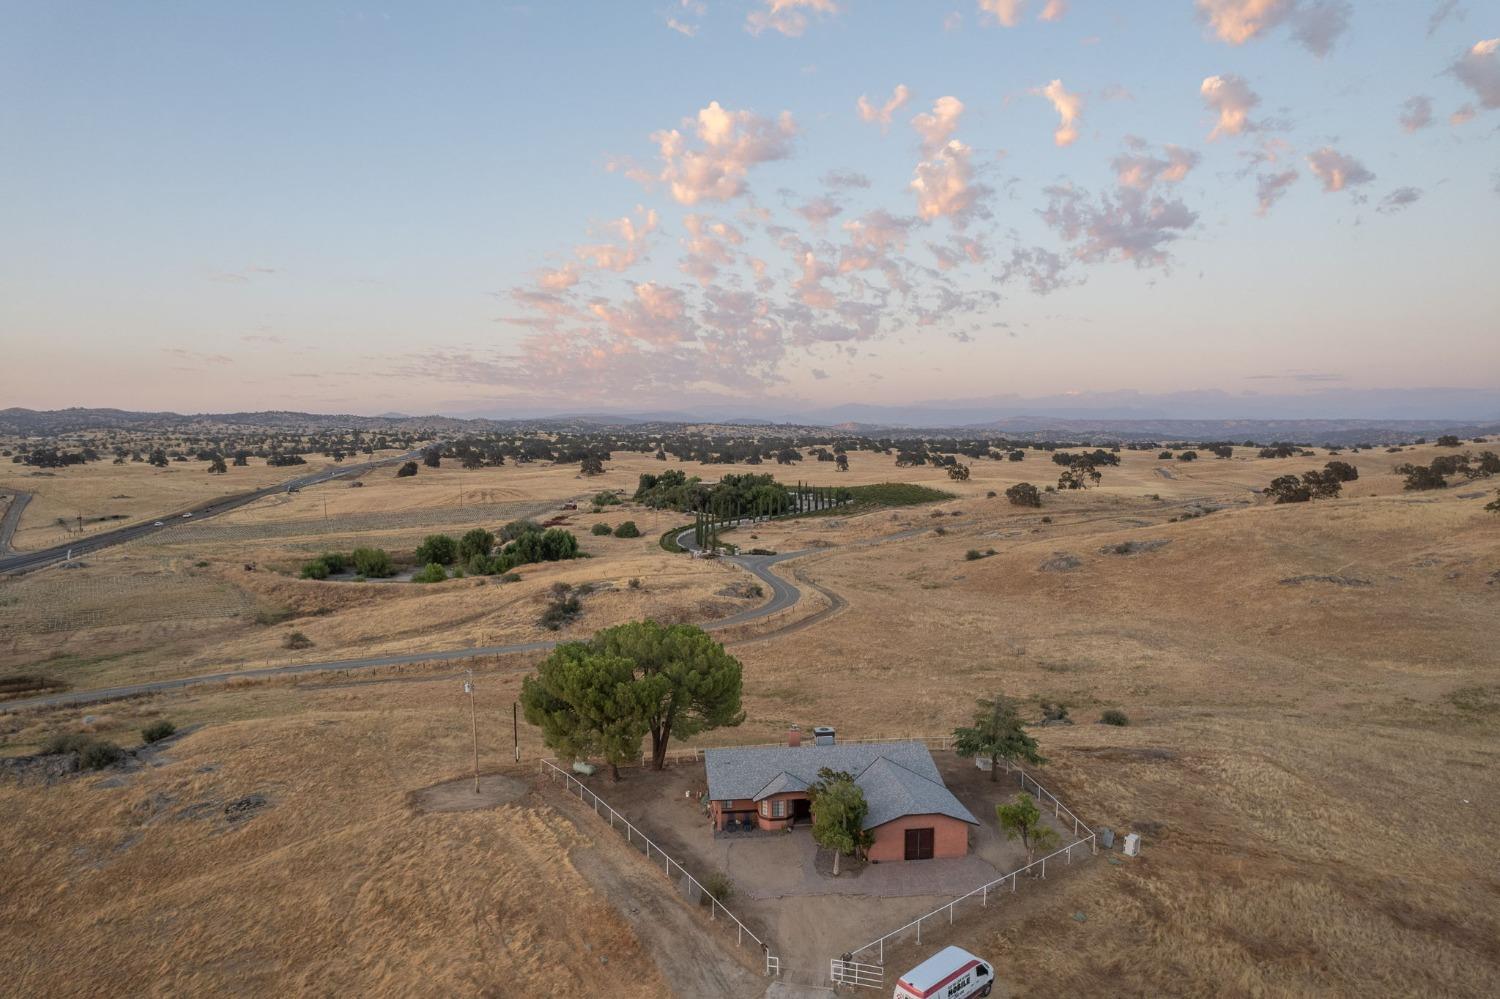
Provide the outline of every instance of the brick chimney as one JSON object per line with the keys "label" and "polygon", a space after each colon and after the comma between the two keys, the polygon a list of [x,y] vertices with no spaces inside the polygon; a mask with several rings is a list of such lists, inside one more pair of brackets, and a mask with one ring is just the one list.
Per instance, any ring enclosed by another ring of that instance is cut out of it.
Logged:
{"label": "brick chimney", "polygon": [[795,748],[800,747],[801,741],[801,734],[799,725],[794,724],[789,727],[787,741],[787,745],[791,748]]}

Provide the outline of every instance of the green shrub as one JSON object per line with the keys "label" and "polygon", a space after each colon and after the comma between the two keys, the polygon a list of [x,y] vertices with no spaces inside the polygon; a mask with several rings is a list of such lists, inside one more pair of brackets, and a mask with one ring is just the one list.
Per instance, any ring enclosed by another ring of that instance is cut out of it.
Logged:
{"label": "green shrub", "polygon": [[735,892],[735,887],[733,882],[727,874],[721,871],[714,871],[708,875],[702,885],[705,892],[716,901],[722,904],[731,898]]}
{"label": "green shrub", "polygon": [[422,543],[415,551],[415,558],[420,563],[427,564],[450,565],[457,559],[459,551],[457,542],[446,534],[434,534],[426,537]]}
{"label": "green shrub", "polygon": [[594,496],[592,501],[595,506],[601,507],[620,504],[621,500],[615,493],[606,490],[600,492]]}
{"label": "green shrub", "polygon": [[516,520],[508,523],[502,527],[499,536],[500,542],[511,542],[529,533],[541,534],[543,530],[540,525],[530,520]]}
{"label": "green shrub", "polygon": [[102,769],[119,761],[125,756],[124,752],[116,743],[100,740],[86,734],[60,734],[49,739],[42,749],[43,754],[77,753],[79,760],[79,765],[81,769],[95,770]]}
{"label": "green shrub", "polygon": [[448,578],[447,572],[444,566],[437,562],[430,562],[412,577],[412,582],[419,583],[432,583],[444,581]]}
{"label": "green shrub", "polygon": [[1102,724],[1123,727],[1129,725],[1129,719],[1123,711],[1116,709],[1108,709],[1101,713],[1099,721]]}
{"label": "green shrub", "polygon": [[497,581],[501,583],[511,583],[520,581],[522,577],[518,573],[512,572],[505,572],[498,576]]}
{"label": "green shrub", "polygon": [[495,536],[490,532],[482,528],[474,528],[464,534],[459,540],[457,550],[457,558],[466,562],[476,555],[489,556],[495,544]]}
{"label": "green shrub", "polygon": [[300,631],[292,631],[285,636],[282,643],[284,648],[292,650],[296,650],[310,648],[314,644],[310,638]]}
{"label": "green shrub", "polygon": [[327,578],[330,573],[329,566],[319,557],[306,563],[300,569],[300,577],[304,579],[322,580]]}
{"label": "green shrub", "polygon": [[639,590],[642,586],[642,580],[638,577],[632,577],[628,582],[628,588],[634,590]]}
{"label": "green shrub", "polygon": [[581,612],[581,605],[577,596],[566,590],[555,592],[552,600],[539,620],[539,625],[545,629],[555,631],[576,618]]}
{"label": "green shrub", "polygon": [[126,755],[120,747],[111,741],[93,741],[79,752],[79,765],[81,769],[90,770],[101,770],[118,762]]}
{"label": "green shrub", "polygon": [[1012,505],[1027,507],[1041,507],[1041,494],[1035,486],[1029,483],[1023,482],[1009,487],[1006,491],[1006,496]]}
{"label": "green shrub", "polygon": [[602,523],[595,523],[591,529],[591,533],[596,536],[607,536],[611,534],[612,530],[608,524]]}
{"label": "green shrub", "polygon": [[969,549],[965,555],[965,559],[969,561],[973,561],[981,559],[985,556],[977,549]]}
{"label": "green shrub", "polygon": [[369,578],[387,578],[393,576],[396,570],[390,555],[384,549],[368,547],[358,547],[352,552],[351,557],[354,568],[359,575]]}
{"label": "green shrub", "polygon": [[48,755],[76,752],[80,752],[95,741],[93,737],[85,734],[66,733],[53,736],[42,746],[41,754]]}
{"label": "green shrub", "polygon": [[614,529],[614,536],[618,538],[639,538],[641,534],[636,524],[632,521],[627,520],[619,525]]}
{"label": "green shrub", "polygon": [[148,744],[156,743],[176,733],[176,726],[170,721],[166,719],[161,719],[143,728],[141,734],[143,741]]}

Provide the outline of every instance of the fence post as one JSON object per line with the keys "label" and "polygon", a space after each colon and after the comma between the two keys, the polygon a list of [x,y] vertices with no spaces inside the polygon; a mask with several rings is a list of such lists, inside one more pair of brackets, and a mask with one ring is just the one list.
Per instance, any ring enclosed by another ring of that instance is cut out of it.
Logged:
{"label": "fence post", "polygon": [[1044,857],[1041,862],[1041,870],[1040,877],[1045,880],[1045,862],[1046,858]]}

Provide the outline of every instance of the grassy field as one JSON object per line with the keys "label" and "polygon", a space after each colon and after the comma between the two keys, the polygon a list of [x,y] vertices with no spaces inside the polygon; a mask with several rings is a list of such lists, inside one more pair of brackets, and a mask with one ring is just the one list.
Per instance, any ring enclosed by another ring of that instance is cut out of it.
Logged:
{"label": "grassy field", "polygon": [[[1002,493],[1013,482],[1054,483],[1059,468],[1034,451],[1022,462],[974,461],[969,481],[858,452],[847,474],[806,462],[783,477],[834,485],[907,481],[952,492],[945,502],[756,525],[754,545],[812,553],[782,567],[842,598],[832,616],[734,649],[746,668],[746,726],[704,742],[776,740],[789,724],[833,724],[850,737],[949,731],[984,693],[1067,702],[1077,724],[1035,730],[1050,761],[1040,774],[1088,821],[1145,834],[1144,856],[1118,866],[1097,861],[927,943],[959,942],[993,958],[1012,995],[1496,995],[1500,986],[1500,885],[1492,858],[1500,821],[1500,653],[1492,637],[1500,606],[1500,518],[1483,511],[1495,480],[1406,494],[1392,468],[1439,452],[1343,454],[1361,470],[1340,500],[1272,507],[1254,491],[1276,476],[1320,467],[1328,458],[1167,461],[1129,451],[1096,490],[1046,495],[1041,510],[1012,507]],[[132,745],[142,723],[165,714],[190,731],[163,751],[166,765],[46,787],[0,783],[7,851],[0,866],[0,913],[16,930],[0,971],[29,995],[96,991],[406,992],[543,990],[559,972],[588,991],[633,995],[755,994],[753,983],[711,988],[683,972],[732,976],[737,963],[701,950],[676,958],[637,916],[646,887],[621,883],[639,862],[607,852],[531,792],[489,811],[424,816],[407,805],[406,794],[465,771],[469,722],[451,670],[180,693],[98,709],[89,728]],[[93,560],[99,591],[39,575],[1,586],[0,661],[11,671],[47,669],[77,686],[195,670],[212,661],[287,660],[281,636],[295,626],[317,643],[309,655],[532,636],[543,592],[553,579],[614,583],[588,599],[577,632],[651,613],[690,621],[754,603],[714,595],[737,570],[663,553],[657,539],[680,515],[633,510],[575,514],[571,526],[595,558],[537,569],[518,584],[315,584],[279,576],[268,567],[356,537],[297,533],[311,519],[247,510],[243,526],[283,520],[286,535],[132,547]],[[479,672],[485,766],[507,760],[517,664],[487,664]],[[543,506],[598,490],[571,468],[472,472]],[[84,728],[79,710],[0,716],[0,753],[28,752],[53,733]],[[221,804],[257,792],[273,804],[237,825],[224,819]],[[603,477],[622,489],[660,463],[631,455]],[[640,539],[594,538],[587,525],[632,518]],[[58,606],[95,606],[99,621],[71,630]],[[424,527],[401,525],[380,536],[394,548],[419,541]],[[437,475],[430,499],[392,512],[445,511]],[[103,947],[122,978],[108,983],[89,958]],[[359,504],[395,484],[330,491]],[[1126,712],[1128,728],[1093,724],[1106,707]],[[295,612],[277,625],[253,623],[266,608]],[[522,725],[523,756],[539,752],[535,733]]]}

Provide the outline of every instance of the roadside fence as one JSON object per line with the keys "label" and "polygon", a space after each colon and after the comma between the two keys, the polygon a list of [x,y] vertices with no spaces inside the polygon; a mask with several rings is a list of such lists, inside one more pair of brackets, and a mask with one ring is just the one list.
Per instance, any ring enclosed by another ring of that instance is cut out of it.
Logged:
{"label": "roadside fence", "polygon": [[560,776],[568,793],[575,795],[613,828],[624,833],[630,845],[642,848],[647,859],[660,862],[670,883],[674,878],[674,870],[694,888],[700,898],[708,899],[711,922],[723,917],[734,925],[738,946],[745,947],[747,938],[760,948],[765,960],[765,975],[770,976],[780,975],[780,959],[771,954],[767,944],[709,892],[696,878],[616,810],[575,777],[548,760],[541,759],[537,771],[555,783]]}

